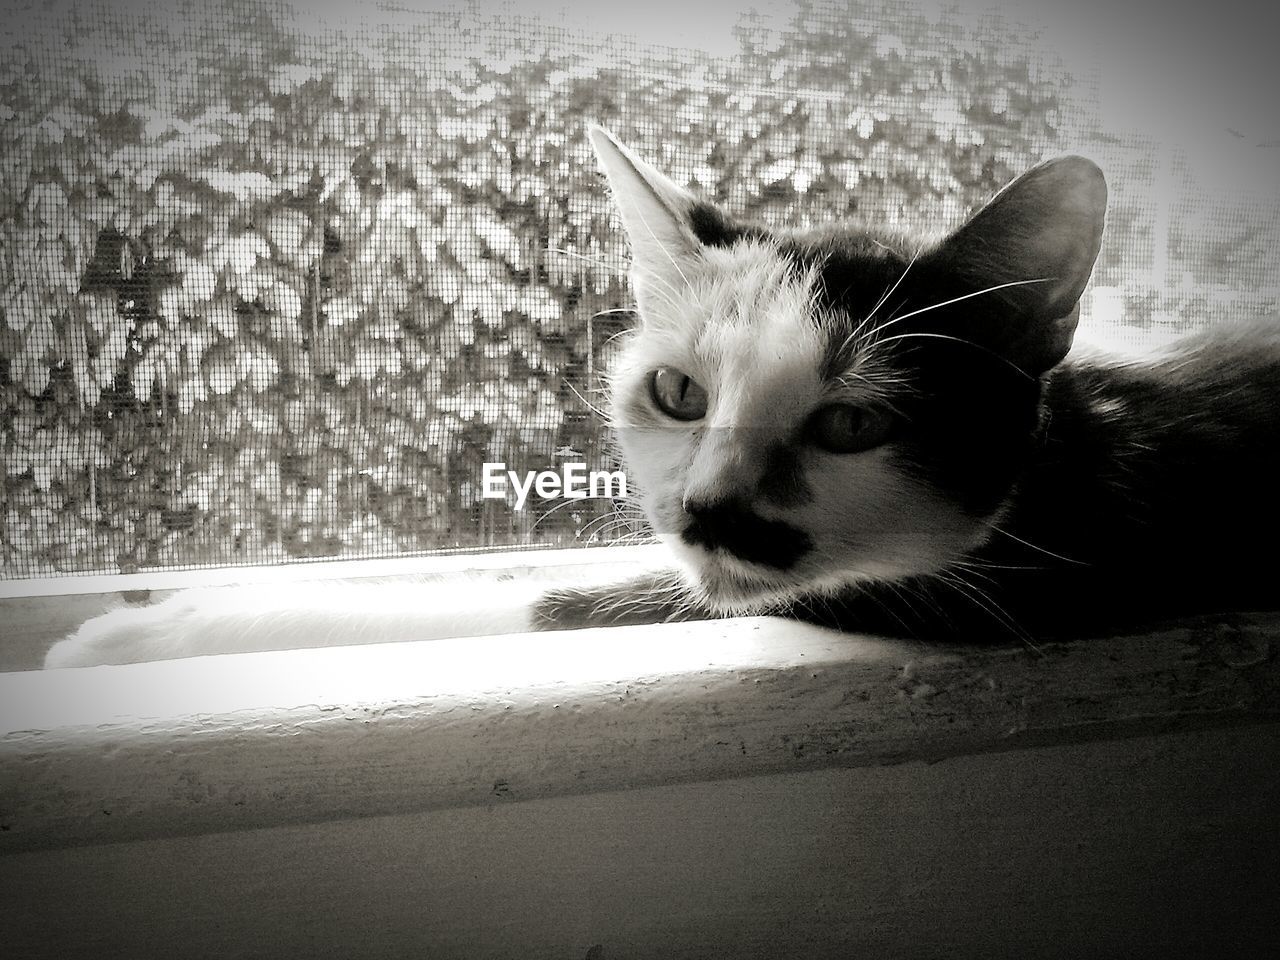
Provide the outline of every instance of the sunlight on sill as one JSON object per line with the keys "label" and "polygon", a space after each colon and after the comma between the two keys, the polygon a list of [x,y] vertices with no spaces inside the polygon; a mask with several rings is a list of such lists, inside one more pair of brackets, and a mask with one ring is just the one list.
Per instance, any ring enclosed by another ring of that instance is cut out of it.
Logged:
{"label": "sunlight on sill", "polygon": [[550,570],[618,563],[651,563],[664,551],[660,545],[605,546],[553,549],[505,550],[383,558],[326,560],[293,560],[276,564],[212,567],[189,570],[154,569],[132,574],[104,573],[0,580],[0,599],[143,591],[161,591],[210,586],[285,583],[317,580],[427,577],[508,572],[522,570]]}
{"label": "sunlight on sill", "polygon": [[[802,663],[815,665],[854,658],[866,658],[903,648],[900,644],[855,637],[775,618],[741,618],[706,622],[605,628],[247,653],[45,671],[37,677],[0,674],[0,717],[7,718],[2,729],[66,729],[122,722],[248,713],[263,716],[302,705],[374,708],[409,702],[461,705],[491,697],[509,704],[532,705],[560,698],[569,701],[622,681],[648,683],[704,682],[713,674],[729,675],[738,670],[780,670]],[[5,677],[30,677],[5,694]]]}
{"label": "sunlight on sill", "polygon": [[[217,605],[270,607],[278,615],[286,614],[291,601],[312,612],[331,610],[339,616],[358,615],[360,607],[350,606],[350,588],[366,592],[361,602],[385,615],[396,609],[407,614],[416,608],[428,610],[442,598],[455,608],[463,595],[449,592],[449,584],[466,584],[468,593],[492,583],[494,592],[483,597],[510,606],[521,591],[527,594],[542,585],[588,583],[618,580],[663,566],[668,556],[660,545],[534,550],[508,550],[479,554],[406,557],[174,571],[149,571],[138,574],[0,581],[0,621],[6,624],[0,643],[0,672],[40,669],[49,650],[88,620],[114,610],[149,607],[184,589],[227,590],[215,601]],[[387,636],[388,641],[447,636],[447,628],[416,635]],[[265,641],[258,649],[302,648],[309,644],[306,638],[274,647]],[[366,635],[337,640],[341,643],[383,642]]]}

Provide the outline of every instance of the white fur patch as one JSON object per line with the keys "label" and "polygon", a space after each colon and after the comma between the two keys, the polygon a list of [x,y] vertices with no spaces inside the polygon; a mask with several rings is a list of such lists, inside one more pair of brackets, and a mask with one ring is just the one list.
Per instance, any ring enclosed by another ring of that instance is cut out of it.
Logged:
{"label": "white fur patch", "polygon": [[[711,393],[712,426],[763,425],[779,419],[778,391],[761,391],[761,383],[777,384],[787,395],[819,389],[818,372],[824,345],[813,319],[813,274],[797,277],[793,267],[771,246],[757,242],[741,242],[728,249],[707,248],[701,257],[681,266],[686,283],[656,298],[648,309],[642,309],[642,330],[625,351],[614,379],[642,378],[661,365],[676,367],[702,384]],[[774,393],[769,403],[760,403],[762,392]]]}
{"label": "white fur patch", "polygon": [[[819,374],[824,344],[813,318],[813,274],[800,275],[771,245],[753,241],[739,243],[727,249],[711,248],[681,267],[687,282],[679,296],[661,297],[653,308],[643,313],[641,331],[624,347],[614,381],[614,419],[630,466],[642,489],[655,490],[677,481],[682,489],[680,499],[734,495],[739,484],[755,484],[764,445],[787,436],[824,390]],[[661,366],[675,367],[695,380],[708,391],[708,417],[685,427],[661,418],[647,401],[647,377]],[[649,514],[661,531],[661,519]]]}

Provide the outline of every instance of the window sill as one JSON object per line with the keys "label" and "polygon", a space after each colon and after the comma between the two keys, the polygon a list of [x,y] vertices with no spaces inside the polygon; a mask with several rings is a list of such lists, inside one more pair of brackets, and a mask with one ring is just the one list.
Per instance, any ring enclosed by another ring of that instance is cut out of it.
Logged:
{"label": "window sill", "polygon": [[1030,649],[940,649],[840,634],[769,618],[259,653],[104,667],[0,675],[0,853],[306,823],[832,767],[859,767],[1275,719],[1280,713],[1280,667],[1274,654],[1280,616],[1233,617],[1230,626],[1195,623],[1148,635]]}

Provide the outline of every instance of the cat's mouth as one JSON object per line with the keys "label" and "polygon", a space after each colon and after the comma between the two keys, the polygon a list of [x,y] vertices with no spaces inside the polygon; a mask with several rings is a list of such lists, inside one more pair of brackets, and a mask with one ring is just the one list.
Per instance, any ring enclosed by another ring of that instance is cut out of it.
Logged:
{"label": "cat's mouth", "polygon": [[814,547],[808,534],[780,520],[766,519],[743,504],[723,503],[714,506],[693,507],[680,511],[679,533],[672,544],[677,554],[685,558],[686,566],[706,604],[720,614],[743,614],[762,613],[793,594],[798,584],[795,580],[795,569]]}
{"label": "cat's mouth", "polygon": [[721,615],[756,615],[766,613],[795,596],[802,586],[802,579],[797,577],[795,571],[788,572],[751,562],[726,549],[689,545],[681,538],[672,538],[668,544],[684,569],[690,585],[708,608]]}
{"label": "cat's mouth", "polygon": [[762,614],[794,595],[797,585],[790,582],[791,577],[743,561],[727,550],[696,550],[697,559],[692,572],[704,602],[717,613],[732,615]]}

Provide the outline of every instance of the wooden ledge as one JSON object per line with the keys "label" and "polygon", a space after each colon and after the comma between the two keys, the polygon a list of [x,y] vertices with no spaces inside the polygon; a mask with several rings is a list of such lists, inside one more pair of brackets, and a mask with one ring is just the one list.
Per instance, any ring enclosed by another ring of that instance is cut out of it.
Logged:
{"label": "wooden ledge", "polygon": [[1272,719],[1280,715],[1280,671],[1274,649],[1280,617],[1240,616],[1228,623],[1197,623],[1149,635],[1031,649],[936,649],[847,635],[770,618],[207,657],[186,660],[0,675],[0,852],[322,821],[836,766],[862,766]]}

